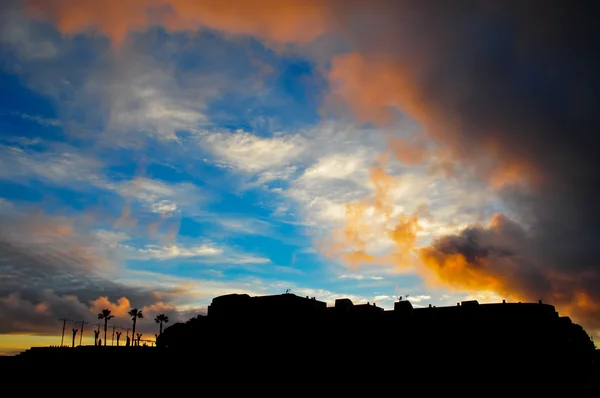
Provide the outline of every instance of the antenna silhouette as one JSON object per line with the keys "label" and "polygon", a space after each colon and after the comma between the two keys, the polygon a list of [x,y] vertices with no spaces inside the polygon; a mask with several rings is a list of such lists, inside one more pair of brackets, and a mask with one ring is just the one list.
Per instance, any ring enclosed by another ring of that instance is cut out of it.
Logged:
{"label": "antenna silhouette", "polygon": [[81,321],[80,336],[79,343],[80,347],[82,344],[82,340],[84,329],[84,325],[89,323],[90,322]]}
{"label": "antenna silhouette", "polygon": [[61,342],[61,347],[63,346],[64,340],[64,335],[67,321],[71,322],[73,320],[66,318],[60,318],[59,320],[63,321],[62,333]]}
{"label": "antenna silhouette", "polygon": [[286,289],[284,294],[290,294],[291,293],[291,289],[287,288],[289,289]]}

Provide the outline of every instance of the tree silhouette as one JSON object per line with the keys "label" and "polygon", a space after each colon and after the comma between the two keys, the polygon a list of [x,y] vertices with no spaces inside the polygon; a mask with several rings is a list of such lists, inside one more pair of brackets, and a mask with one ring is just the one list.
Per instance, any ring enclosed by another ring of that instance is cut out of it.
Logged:
{"label": "tree silhouette", "polygon": [[136,333],[137,338],[137,342],[136,345],[139,346],[140,340],[142,336],[142,333]]}
{"label": "tree silhouette", "polygon": [[107,326],[108,320],[112,319],[114,317],[109,309],[103,309],[98,315],[98,319],[104,320],[104,346],[106,346],[107,336]]}
{"label": "tree silhouette", "polygon": [[117,342],[117,346],[119,346],[119,343],[120,337],[122,333],[123,332],[118,331],[116,332]]}
{"label": "tree silhouette", "polygon": [[98,344],[99,331],[95,330],[94,329],[95,344],[93,345],[97,346]]}
{"label": "tree silhouette", "polygon": [[159,324],[159,335],[161,335],[163,330],[163,323],[168,323],[169,321],[169,317],[164,314],[160,314],[155,317],[155,322]]}
{"label": "tree silhouette", "polygon": [[75,340],[78,330],[79,329],[72,329],[72,347],[76,346],[75,345]]}
{"label": "tree silhouette", "polygon": [[136,323],[138,318],[143,318],[143,316],[142,311],[136,308],[131,309],[128,313],[132,318],[133,324],[132,333],[132,337],[135,336]]}

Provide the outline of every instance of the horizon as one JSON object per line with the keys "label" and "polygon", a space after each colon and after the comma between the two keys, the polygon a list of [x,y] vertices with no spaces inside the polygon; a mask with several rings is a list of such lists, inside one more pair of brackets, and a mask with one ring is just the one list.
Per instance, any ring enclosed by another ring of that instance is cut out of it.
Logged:
{"label": "horizon", "polygon": [[213,1],[161,0],[133,1],[7,0],[0,11],[0,353],[16,352],[61,337],[61,317],[98,323],[97,314],[107,308],[115,318],[108,323],[128,327],[131,308],[141,309],[140,332],[154,338],[157,314],[169,315],[170,325],[202,312],[214,297],[233,292],[255,295],[280,294],[288,289],[300,296],[319,297],[329,305],[339,298],[391,308],[399,295],[416,305],[452,306],[464,300],[550,303],[596,338],[600,338],[600,273],[595,186],[600,185],[600,168],[594,158],[600,152],[598,111],[600,88],[598,49],[600,31],[585,4],[523,7],[509,2],[434,5],[427,2],[374,0],[369,6],[357,1],[327,0],[230,0],[223,10]]}
{"label": "horizon", "polygon": [[[68,348],[72,347],[67,342],[71,340],[64,340],[68,344],[57,344],[59,340],[68,339],[67,333],[69,329],[67,326],[64,337],[49,335],[41,335],[36,337],[39,342],[46,344],[40,345],[40,344],[23,348],[18,344],[13,346],[12,350],[4,352],[0,352],[0,356],[13,356],[32,348],[41,347],[61,347]],[[93,326],[86,329],[88,334],[80,340],[80,332],[77,334],[75,347],[84,346],[90,347],[96,345],[93,337],[89,336],[89,332],[95,330],[98,323],[90,322],[84,320],[77,322],[67,322],[67,324],[78,328],[82,321]],[[542,304],[551,306],[555,308],[552,303],[512,302],[503,300],[500,302],[477,302],[481,305],[498,304],[533,304],[538,305]],[[20,339],[20,335],[16,334],[6,338],[5,343],[8,347],[11,347],[10,342],[30,341],[29,335],[24,339]],[[184,323],[200,316],[207,316],[207,309],[203,309],[196,315],[191,315],[189,319],[185,320],[179,320],[178,323]],[[124,337],[121,337],[120,343],[111,337],[107,346],[125,346]],[[361,304],[371,304],[387,311],[393,311],[395,307],[384,306],[380,306],[375,303],[353,302],[354,305]],[[428,303],[423,305],[410,303],[416,309],[434,308],[438,307],[432,303]],[[156,338],[151,335],[141,340],[142,342],[151,343],[150,347],[154,347],[154,343],[156,342]],[[293,291],[287,291],[282,293],[259,296],[248,296],[251,297],[277,296],[279,295],[290,294],[300,297],[305,297],[296,295]],[[127,334],[131,328],[123,327],[120,325],[115,325],[117,331],[127,330]],[[109,323],[108,328],[108,336],[112,337],[112,328],[113,324]],[[335,302],[331,303],[325,301],[327,309],[335,307]],[[403,297],[397,301],[406,301],[410,302],[410,297]],[[103,330],[102,324],[96,328],[102,336]],[[451,305],[441,306],[439,308],[454,308],[457,306]],[[218,296],[213,298],[236,294],[241,293],[231,293]],[[569,317],[567,316],[557,312],[559,317]],[[165,325],[165,329],[172,325],[167,322]],[[471,300],[467,300],[457,303],[462,305],[465,301],[473,301]],[[314,297],[317,301],[321,301],[318,297]],[[152,320],[153,325],[157,327],[156,323]]]}

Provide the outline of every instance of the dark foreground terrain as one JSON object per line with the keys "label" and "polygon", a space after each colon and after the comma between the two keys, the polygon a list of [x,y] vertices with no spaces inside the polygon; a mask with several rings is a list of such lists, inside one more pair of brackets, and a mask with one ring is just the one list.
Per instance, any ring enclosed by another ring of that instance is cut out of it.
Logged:
{"label": "dark foreground terrain", "polygon": [[212,346],[208,341],[204,349],[195,348],[188,350],[146,347],[107,347],[35,348],[18,356],[0,360],[4,379],[21,383],[28,379],[27,391],[40,391],[47,387],[32,381],[44,379],[55,380],[66,379],[73,388],[105,379],[121,384],[118,380],[123,378],[123,387],[144,390],[153,382],[169,386],[169,391],[184,391],[188,388],[217,389],[220,394],[234,393],[287,394],[317,394],[328,393],[379,396],[385,394],[418,393],[428,397],[434,394],[460,394],[464,396],[503,396],[507,394],[541,396],[598,397],[600,392],[600,375],[598,350],[592,358],[565,356],[551,351],[525,356],[486,350],[464,350],[454,347],[420,350],[388,350],[376,341],[369,342],[347,341],[342,345],[314,348],[299,344],[290,345],[281,340],[271,348],[232,343],[229,347]]}
{"label": "dark foreground terrain", "polygon": [[[388,394],[433,397],[448,395],[487,397],[505,396],[600,397],[600,377],[598,352],[582,327],[559,315],[553,306],[540,303],[516,303],[480,304],[474,301],[462,302],[452,307],[413,308],[408,301],[396,302],[393,310],[386,311],[370,303],[356,305],[347,299],[338,299],[333,307],[309,297],[299,297],[292,294],[254,297],[234,294],[214,298],[206,316],[200,315],[186,322],[171,324],[157,340],[158,347],[109,347],[35,348],[4,362],[2,375],[13,383],[23,384],[27,391],[48,392],[61,385],[74,395],[78,390],[122,393],[128,387],[140,395],[147,388],[154,393],[184,393],[188,395],[224,395],[228,394],[314,396],[326,394],[379,397]],[[48,377],[50,384],[39,381]]]}

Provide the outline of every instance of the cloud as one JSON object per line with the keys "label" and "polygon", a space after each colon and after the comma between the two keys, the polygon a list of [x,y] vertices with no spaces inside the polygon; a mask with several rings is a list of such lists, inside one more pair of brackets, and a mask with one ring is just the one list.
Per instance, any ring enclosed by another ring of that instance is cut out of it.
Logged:
{"label": "cloud", "polygon": [[[401,213],[419,215],[417,238],[420,244],[447,231],[453,232],[462,226],[487,217],[502,208],[493,190],[462,180],[446,178],[442,172],[429,167],[437,162],[434,157],[419,167],[409,166],[396,162],[394,156],[382,166],[377,166],[377,157],[387,149],[387,140],[383,131],[372,129],[367,130],[358,126],[353,128],[328,122],[316,127],[306,134],[310,143],[307,156],[301,160],[307,166],[278,193],[287,200],[279,205],[288,207],[296,216],[305,223],[318,238],[324,238],[330,235],[332,230],[343,228],[350,213],[361,212],[365,218],[361,221],[381,232],[387,228],[380,225],[389,221],[386,217],[390,215],[395,217]],[[381,250],[394,245],[383,232],[370,236],[363,235],[362,239],[373,249]],[[410,133],[400,132],[396,135],[410,137]],[[385,212],[377,212],[377,206],[381,209],[386,206]]]}
{"label": "cloud", "polygon": [[[221,161],[223,166],[231,167],[246,172],[268,172],[272,174],[276,173],[281,176],[282,168],[289,165],[301,155],[306,146],[303,136],[293,134],[289,135],[277,134],[271,137],[262,137],[239,130],[232,133],[222,133],[198,132],[197,134],[200,145],[208,150]],[[263,174],[264,181],[270,178]]]}
{"label": "cloud", "polygon": [[[54,144],[42,151],[0,144],[0,179],[15,181],[29,184],[35,181],[41,181],[47,184],[70,188],[77,191],[84,191],[92,189],[99,189],[117,194],[129,204],[141,205],[140,209],[160,215],[164,219],[172,218],[184,212],[190,216],[201,214],[201,205],[209,199],[207,192],[191,182],[171,182],[140,176],[129,179],[113,180],[106,174],[106,169],[110,164],[109,160],[102,161],[91,155],[86,155],[85,150],[78,150],[66,144]],[[126,219],[133,220],[130,208],[125,210],[122,222]]]}
{"label": "cloud", "polygon": [[78,13],[70,11],[73,4],[68,0],[54,0],[48,1],[28,0],[24,2],[32,14],[53,20],[61,31],[68,34],[75,34],[94,29],[109,36],[118,45],[124,42],[129,31],[143,30],[158,22],[171,30],[195,29],[201,26],[213,29],[224,30],[233,34],[246,34],[255,35],[265,38],[278,38],[279,41],[304,42],[314,39],[324,30],[325,24],[323,11],[326,5],[314,0],[294,0],[283,3],[271,0],[263,0],[250,3],[242,0],[236,0],[224,7],[219,1],[211,0],[200,2],[185,0],[153,0],[149,2],[123,3],[116,0],[109,0],[101,7],[94,4],[78,4]]}
{"label": "cloud", "polygon": [[[111,63],[105,70],[93,71],[88,78],[87,84],[82,93],[102,98],[103,111],[108,115],[103,138],[110,144],[132,145],[140,145],[144,137],[153,137],[161,140],[178,141],[177,132],[198,128],[209,123],[205,111],[209,98],[215,96],[224,85],[222,78],[178,70],[175,66],[163,62],[143,53],[134,46],[126,52],[113,56]],[[185,85],[180,84],[179,79],[187,81]]]}
{"label": "cloud", "polygon": [[[417,232],[421,229],[416,215],[397,210],[389,193],[398,182],[384,171],[384,164],[377,164],[370,168],[370,178],[375,188],[374,194],[366,199],[361,201],[352,202],[346,205],[344,215],[346,222],[342,228],[334,230],[332,239],[325,242],[323,246],[325,254],[331,257],[337,257],[354,268],[361,264],[375,262],[400,265],[401,268],[414,268],[414,260],[411,252],[417,245]],[[385,250],[386,246],[391,247],[393,251]]]}
{"label": "cloud", "polygon": [[172,244],[164,246],[152,245],[148,245],[144,248],[137,249],[142,258],[151,259],[163,260],[181,258],[190,258],[210,256],[216,256],[223,253],[223,249],[209,245],[204,244],[198,246],[184,247],[180,245]]}
{"label": "cloud", "polygon": [[339,276],[340,279],[349,279],[362,280],[366,279],[377,280],[381,280],[384,278],[380,276],[372,276],[368,277],[364,275],[360,274],[344,274]]}
{"label": "cloud", "polygon": [[[15,116],[25,120],[32,121],[41,125],[45,127],[56,127],[61,126],[61,122],[59,120],[51,118],[47,118],[37,115],[32,115],[20,112],[11,111],[11,112],[4,111],[0,111],[0,115],[6,115]],[[39,143],[39,139],[32,142],[26,142],[31,145],[34,144]],[[3,137],[3,139],[9,140],[9,141],[15,137]]]}
{"label": "cloud", "polygon": [[[2,308],[4,333],[56,333],[56,320],[61,317],[83,320],[90,319],[90,311],[94,306],[92,302],[100,303],[99,298],[116,301],[123,297],[133,306],[143,307],[162,302],[168,305],[177,299],[185,299],[187,292],[180,286],[163,287],[160,283],[140,287],[116,281],[116,276],[122,272],[123,251],[118,243],[128,239],[121,234],[104,231],[93,233],[77,220],[66,217],[48,216],[42,213],[27,213],[11,212],[0,214],[0,304]],[[122,299],[121,308],[126,305]]]}
{"label": "cloud", "polygon": [[[374,163],[374,155],[386,149],[389,139],[383,132],[347,123],[327,121],[310,130],[287,134],[284,141],[278,141],[279,137],[260,137],[246,132],[218,133],[203,132],[201,137],[212,137],[213,145],[202,145],[218,162],[227,163],[226,159],[230,156],[229,164],[235,164],[251,178],[292,165],[298,171],[284,180],[286,184],[271,190],[267,184],[262,187],[277,195],[277,204],[272,217],[278,221],[289,221],[310,228],[307,232],[315,239],[326,239],[332,230],[343,228],[350,207],[348,203],[362,200],[365,196],[376,193],[378,181],[371,175]],[[384,173],[390,173],[388,180],[393,180],[388,192],[376,194],[374,199],[387,201],[386,205],[396,218],[401,213],[424,215],[417,222],[415,239],[421,243],[446,232],[453,232],[468,224],[492,214],[496,204],[492,191],[457,180],[447,180],[441,172],[430,168],[430,162],[426,162],[421,168],[407,168],[404,164],[390,163],[385,165],[386,171],[375,176],[382,181],[386,179]],[[394,249],[396,245],[388,230],[390,226],[384,214],[375,214],[372,206],[364,203],[364,224],[373,226],[373,234],[361,236],[365,246],[361,252],[365,254],[374,251],[377,255]],[[281,146],[283,152],[293,148],[293,154],[282,157],[276,155],[264,162],[263,146],[276,153],[273,148]],[[238,145],[240,140],[250,147],[259,146],[260,150],[246,152],[237,150],[229,151],[232,146]],[[397,136],[411,138],[411,133],[400,131]],[[388,267],[393,263],[392,258],[382,261],[383,265]],[[261,158],[261,163],[255,164],[254,157]],[[294,146],[281,144],[287,142],[293,142]],[[396,234],[401,234],[401,229],[397,229]],[[339,244],[338,250],[345,251]],[[243,138],[230,138],[238,135]]]}
{"label": "cloud", "polygon": [[41,61],[54,58],[59,55],[59,49],[55,41],[51,36],[46,35],[44,31],[34,24],[28,23],[28,18],[20,12],[9,2],[2,5],[2,11],[0,14],[0,42],[6,50],[15,51],[20,59]]}
{"label": "cloud", "polygon": [[407,297],[407,300],[418,303],[431,299],[431,296],[427,295],[409,295],[411,296]]}
{"label": "cloud", "polygon": [[[519,266],[508,266],[498,288],[513,278],[524,278],[516,269],[543,270],[545,276],[537,287],[522,279],[518,285],[537,293],[560,294],[572,300],[563,302],[563,307],[583,303],[592,308],[599,300],[598,284],[589,287],[585,282],[598,276],[597,221],[600,217],[594,190],[600,179],[595,159],[599,149],[597,135],[600,123],[594,104],[598,102],[597,60],[589,54],[597,54],[598,26],[583,1],[565,8],[558,3],[545,7],[542,14],[537,7],[518,2],[499,5],[476,1],[463,6],[412,1],[396,2],[377,0],[368,3],[353,1],[278,3],[267,9],[268,2],[235,2],[225,14],[214,2],[193,3],[181,0],[140,4],[112,1],[107,4],[80,3],[74,13],[70,1],[28,1],[32,11],[55,22],[64,33],[72,34],[94,27],[121,44],[129,30],[143,30],[150,26],[148,6],[168,5],[170,13],[155,22],[171,29],[192,29],[203,26],[235,34],[248,34],[271,40],[307,42],[328,31],[343,35],[353,52],[334,58],[329,74],[331,96],[329,104],[349,109],[357,119],[383,124],[393,122],[402,114],[411,116],[422,124],[427,135],[442,147],[441,161],[460,162],[469,172],[462,176],[457,172],[449,173],[454,178],[477,177],[502,195],[504,203],[527,234],[527,247],[518,246],[519,254],[511,257]],[[316,196],[297,189],[296,196],[319,210],[322,217],[339,217],[345,206],[325,196]],[[562,281],[580,280],[583,287],[580,296],[571,296]],[[400,160],[415,164],[421,157],[407,158],[405,150],[396,150]],[[475,268],[467,275],[488,281],[489,275]],[[461,235],[439,241],[464,241]],[[468,261],[463,266],[476,266]]]}
{"label": "cloud", "polygon": [[423,262],[430,272],[425,273],[433,284],[442,284],[463,291],[489,291],[515,300],[534,301],[540,299],[553,304],[576,319],[582,319],[592,331],[597,331],[600,327],[596,314],[600,307],[595,289],[600,280],[600,276],[593,272],[586,272],[583,276],[570,269],[555,269],[549,268],[552,264],[545,261],[546,255],[545,248],[537,245],[537,236],[504,215],[498,214],[492,220],[488,226],[477,225],[466,228],[456,235],[448,235],[435,240],[432,246],[423,248],[420,252]]}
{"label": "cloud", "polygon": [[246,255],[241,255],[228,260],[234,264],[267,264],[272,262],[269,258],[261,257]]}
{"label": "cloud", "polygon": [[77,184],[83,182],[92,182],[99,178],[101,163],[95,159],[84,155],[67,145],[57,145],[53,148],[43,152],[0,144],[0,178],[15,180],[27,180],[32,177],[45,182],[62,185],[71,184]]}
{"label": "cloud", "polygon": [[72,319],[89,319],[89,307],[85,304],[79,301],[76,296],[72,295],[58,296],[50,288],[42,292],[37,300],[30,300],[23,298],[17,293],[13,293],[0,297],[0,308],[2,309],[3,319],[2,326],[0,326],[0,333],[25,333],[29,332],[38,333],[50,333],[55,334],[59,331],[57,319],[68,316]]}
{"label": "cloud", "polygon": [[[224,244],[219,244],[205,240],[201,243],[197,242],[199,239],[190,240],[186,238],[186,242],[181,241],[177,243],[167,242],[163,244],[147,244],[141,247],[135,247],[131,246],[127,247],[126,258],[132,260],[154,260],[168,262],[170,265],[174,261],[179,264],[187,263],[190,264],[199,264],[206,266],[217,263],[222,270],[228,269],[245,268],[254,265],[258,265],[271,264],[271,259],[247,252],[243,249],[228,246]],[[250,267],[249,269],[254,272],[264,273],[265,270]]]}
{"label": "cloud", "polygon": [[115,303],[110,302],[107,296],[102,296],[90,302],[90,306],[89,311],[93,314],[99,314],[104,309],[109,309],[112,315],[116,317],[126,317],[128,313],[132,308],[129,301],[126,297],[122,297],[118,299]]}
{"label": "cloud", "polygon": [[[593,154],[598,150],[598,139],[594,132],[600,128],[600,120],[593,106],[598,100],[599,79],[593,72],[599,60],[590,56],[598,51],[598,28],[585,4],[566,8],[556,4],[542,18],[536,9],[516,2],[495,6],[480,2],[467,13],[454,5],[434,8],[430,3],[405,2],[401,3],[376,2],[361,22],[363,29],[349,21],[355,52],[335,60],[331,73],[335,96],[344,100],[358,117],[379,122],[391,121],[397,108],[422,122],[429,136],[445,148],[451,158],[468,164],[479,177],[500,192],[514,219],[495,218],[487,231],[474,226],[459,234],[440,239],[427,253],[446,282],[462,283],[462,288],[510,290],[514,294],[532,299],[546,297],[587,327],[598,328],[598,312],[592,311],[600,304],[598,249],[595,239],[600,212],[595,200],[594,188],[600,181],[600,174]],[[451,280],[452,269],[461,275]],[[474,258],[472,251],[475,247],[481,250]],[[527,236],[516,243],[516,236]]]}
{"label": "cloud", "polygon": [[189,215],[199,211],[199,206],[207,197],[206,193],[195,184],[188,182],[169,182],[161,180],[144,177],[137,177],[129,180],[123,180],[115,182],[105,182],[101,184],[102,187],[116,192],[125,199],[134,200],[142,205],[149,211],[167,217],[180,213],[183,210],[187,210]]}
{"label": "cloud", "polygon": [[229,217],[219,214],[209,218],[213,222],[218,224],[227,231],[236,234],[245,234],[254,235],[273,236],[274,232],[272,226],[272,224],[267,221],[258,218],[254,218],[246,216],[241,216]]}

